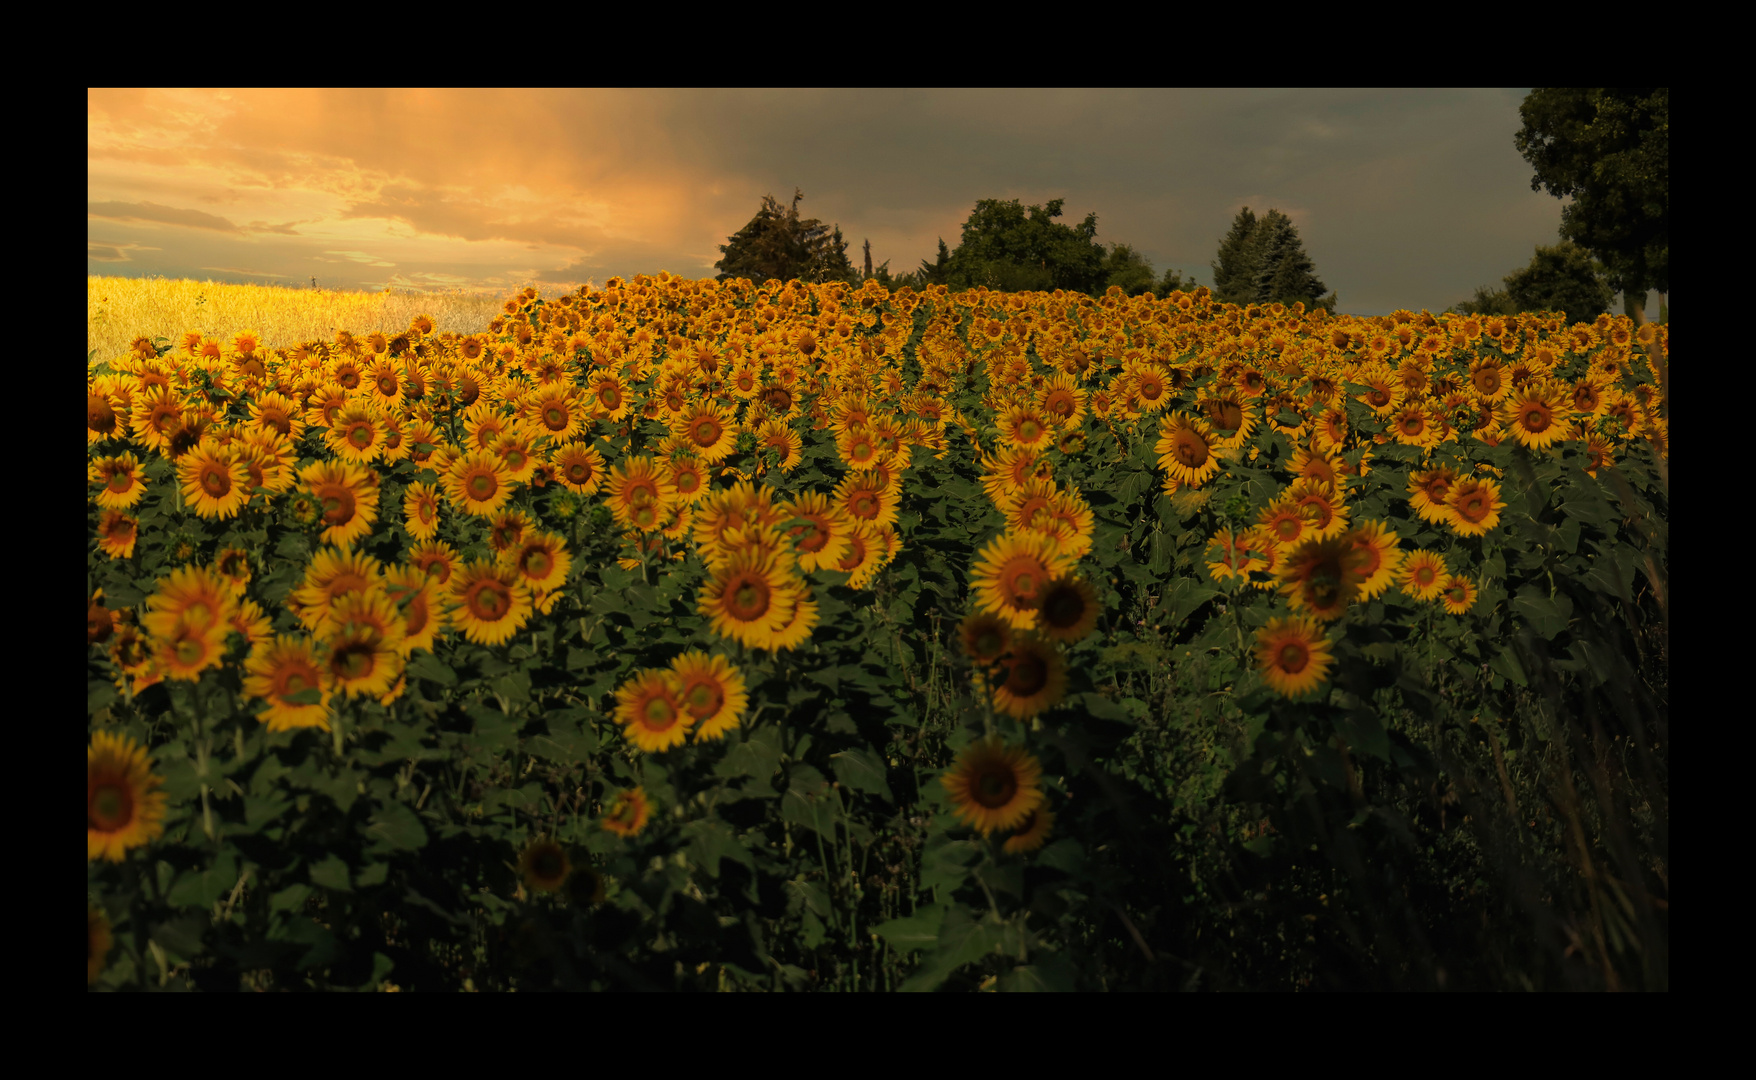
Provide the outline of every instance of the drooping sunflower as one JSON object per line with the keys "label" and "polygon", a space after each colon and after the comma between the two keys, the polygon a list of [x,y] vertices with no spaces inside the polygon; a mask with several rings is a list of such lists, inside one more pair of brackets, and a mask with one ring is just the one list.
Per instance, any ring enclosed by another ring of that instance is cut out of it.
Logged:
{"label": "drooping sunflower", "polygon": [[1003,845],[1003,851],[1008,854],[1021,854],[1041,848],[1052,829],[1054,816],[1045,803],[1041,804],[1026,814],[1023,820],[1015,826]]}
{"label": "drooping sunflower", "polygon": [[447,496],[455,506],[469,514],[486,517],[500,510],[512,493],[512,484],[501,458],[496,454],[483,450],[470,453],[457,459],[444,474],[444,484]]}
{"label": "drooping sunflower", "polygon": [[267,701],[269,707],[258,715],[258,719],[267,724],[270,731],[281,731],[310,727],[329,730],[330,694],[324,675],[325,661],[320,643],[299,635],[280,635],[271,643],[265,642],[252,650],[245,662],[244,694]]}
{"label": "drooping sunflower", "polygon": [[605,809],[600,820],[605,830],[625,838],[636,836],[644,829],[649,819],[651,808],[650,801],[642,786],[620,791]]}
{"label": "drooping sunflower", "polygon": [[1155,446],[1159,467],[1183,486],[1198,487],[1220,471],[1220,462],[1213,452],[1212,431],[1207,425],[1178,411],[1167,416],[1161,423],[1161,435]]}
{"label": "drooping sunflower", "polygon": [[162,835],[166,796],[159,789],[164,779],[152,772],[148,752],[129,737],[101,731],[94,733],[88,748],[88,861],[101,858],[120,863],[131,848],[141,847]]}
{"label": "drooping sunflower", "polygon": [[451,621],[469,640],[478,644],[495,645],[507,641],[523,627],[533,613],[530,591],[515,568],[476,560],[454,575],[450,583]]}
{"label": "drooping sunflower", "polygon": [[1418,600],[1432,600],[1438,598],[1443,591],[1448,572],[1443,556],[1438,553],[1421,549],[1406,554],[1398,580],[1404,592]]}
{"label": "drooping sunflower", "polygon": [[773,556],[757,552],[738,551],[715,565],[708,580],[702,587],[698,602],[699,611],[710,619],[714,632],[755,648],[772,648],[773,633],[792,619],[786,603],[785,578]]}
{"label": "drooping sunflower", "polygon": [[1270,619],[1267,625],[1257,631],[1255,654],[1258,667],[1269,686],[1283,697],[1298,698],[1321,686],[1325,682],[1333,657],[1321,624],[1313,619],[1296,617]]}
{"label": "drooping sunflower", "polygon": [[528,842],[520,852],[518,866],[521,879],[526,888],[533,892],[555,892],[561,888],[572,869],[566,850],[554,839],[546,837],[537,837]]}
{"label": "drooping sunflower", "polygon": [[184,500],[203,518],[229,518],[243,508],[249,497],[249,476],[244,466],[230,449],[213,440],[205,440],[185,454],[176,462]]}
{"label": "drooping sunflower", "polygon": [[1477,587],[1470,578],[1460,575],[1447,575],[1443,585],[1440,597],[1447,612],[1454,615],[1466,615],[1474,606],[1478,596]]}
{"label": "drooping sunflower", "polygon": [[678,696],[685,710],[693,717],[695,741],[722,739],[726,732],[738,726],[747,703],[747,691],[743,675],[724,657],[691,650],[676,657],[669,666],[679,687]]}
{"label": "drooping sunflower", "polygon": [[1081,640],[1095,628],[1100,610],[1096,590],[1088,580],[1079,575],[1070,575],[1052,580],[1043,591],[1038,609],[1039,625],[1044,635],[1050,639],[1072,643]]}
{"label": "drooping sunflower", "polygon": [[1014,634],[1008,654],[1001,662],[992,691],[995,708],[1016,718],[1023,719],[1039,714],[1060,701],[1065,694],[1066,684],[1065,662],[1053,643],[1034,634]]}
{"label": "drooping sunflower", "polygon": [[1482,536],[1499,524],[1500,512],[1506,505],[1500,498],[1500,490],[1495,481],[1468,477],[1457,481],[1449,488],[1444,505],[1449,512],[1447,523],[1461,536]]}
{"label": "drooping sunflower", "polygon": [[956,762],[941,779],[959,818],[986,836],[997,830],[1011,830],[1020,825],[1028,814],[1042,805],[1041,766],[1037,759],[1021,746],[1005,746],[997,738],[972,742],[961,752]]}
{"label": "drooping sunflower", "polygon": [[1043,593],[1053,581],[1071,571],[1074,560],[1061,551],[1052,538],[1039,533],[1021,533],[1007,532],[993,539],[980,552],[972,569],[970,580],[980,609],[1000,615],[1016,629],[1031,630],[1039,625],[1039,609]]}
{"label": "drooping sunflower", "polygon": [[624,726],[624,733],[642,752],[660,752],[683,744],[696,719],[683,705],[680,685],[674,673],[666,669],[646,669],[638,672],[617,689],[616,720]]}
{"label": "drooping sunflower", "polygon": [[140,461],[133,452],[124,452],[116,456],[100,458],[92,462],[88,468],[89,482],[103,485],[94,500],[100,508],[127,509],[137,504],[145,493],[145,474]]}

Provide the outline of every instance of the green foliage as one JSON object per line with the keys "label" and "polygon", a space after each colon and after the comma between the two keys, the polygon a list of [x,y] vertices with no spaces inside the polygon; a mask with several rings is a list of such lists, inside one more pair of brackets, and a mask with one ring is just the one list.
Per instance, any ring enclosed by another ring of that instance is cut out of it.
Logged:
{"label": "green foliage", "polygon": [[1548,311],[1565,311],[1568,323],[1589,322],[1608,309],[1613,297],[1611,288],[1604,280],[1600,269],[1583,248],[1564,242],[1558,245],[1537,248],[1530,265],[1505,277],[1505,301],[1515,312]]}
{"label": "green foliage", "polygon": [[1304,250],[1292,220],[1274,208],[1259,220],[1248,207],[1241,209],[1220,246],[1213,268],[1215,297],[1222,302],[1238,304],[1303,303],[1307,308],[1324,307],[1333,310],[1334,299],[1325,300],[1326,287],[1316,276],[1315,264]]}
{"label": "green foliage", "polygon": [[1063,199],[1053,199],[1044,206],[1023,207],[1018,200],[981,199],[962,227],[961,243],[950,254],[944,269],[946,283],[956,290],[983,287],[1005,292],[1063,290],[1095,295],[1107,288],[1110,254],[1096,241],[1097,215],[1091,212],[1077,227],[1054,222],[1062,213]]}
{"label": "green foliage", "polygon": [[771,195],[764,195],[762,205],[751,221],[719,248],[723,258],[714,264],[720,282],[740,277],[756,282],[798,279],[814,283],[834,281],[853,282],[860,280],[846,254],[847,244],[838,225],[832,228],[815,219],[800,219],[797,207],[803,193],[797,190],[789,208],[783,210]]}
{"label": "green foliage", "polygon": [[1561,238],[1578,244],[1605,266],[1609,287],[1627,296],[1631,313],[1643,309],[1648,288],[1668,293],[1668,88],[1534,88],[1519,109],[1524,125],[1514,138],[1516,148],[1535,169],[1531,190],[1547,189],[1553,196],[1572,200],[1563,210]]}

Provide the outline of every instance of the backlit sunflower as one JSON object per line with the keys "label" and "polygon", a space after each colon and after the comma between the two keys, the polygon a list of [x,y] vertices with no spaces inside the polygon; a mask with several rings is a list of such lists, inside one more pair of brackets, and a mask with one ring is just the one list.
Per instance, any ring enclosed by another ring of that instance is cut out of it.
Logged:
{"label": "backlit sunflower", "polygon": [[254,648],[246,660],[243,690],[246,695],[266,701],[269,707],[257,716],[273,732],[309,727],[329,730],[330,696],[324,675],[325,663],[322,646],[317,641],[297,635],[280,635],[271,643],[266,641]]}
{"label": "backlit sunflower", "polygon": [[152,772],[148,752],[129,737],[101,731],[94,733],[88,748],[88,861],[101,858],[120,863],[127,852],[162,836],[165,813],[165,794],[158,790],[164,779]]}
{"label": "backlit sunflower", "polygon": [[99,458],[88,466],[89,482],[103,485],[93,500],[102,508],[126,509],[137,504],[145,493],[145,475],[139,459],[130,451],[116,456]]}
{"label": "backlit sunflower", "polygon": [[1066,676],[1064,660],[1051,642],[1032,634],[1013,635],[1008,655],[1000,662],[992,692],[995,708],[1016,718],[1023,719],[1039,714],[1060,701],[1065,694]]}
{"label": "backlit sunflower", "polygon": [[970,583],[975,592],[978,608],[1002,616],[1016,629],[1035,629],[1039,624],[1039,609],[1043,593],[1053,581],[1069,572],[1075,561],[1059,550],[1053,539],[1042,534],[1009,532],[996,537],[983,548],[971,570]]}
{"label": "backlit sunflower", "polygon": [[478,644],[495,645],[505,642],[522,629],[532,613],[531,593],[515,568],[477,560],[454,574],[449,585],[452,623],[471,641]]}
{"label": "backlit sunflower", "polygon": [[1052,580],[1042,593],[1038,613],[1040,627],[1044,635],[1050,639],[1072,643],[1081,640],[1095,628],[1100,609],[1095,588],[1083,576],[1071,575]]}
{"label": "backlit sunflower", "polygon": [[363,539],[370,533],[377,517],[379,493],[376,473],[368,466],[339,461],[318,461],[300,471],[300,480],[321,507],[322,542],[345,547]]}
{"label": "backlit sunflower", "polygon": [[244,465],[238,461],[232,451],[212,440],[204,440],[177,460],[177,469],[185,502],[201,517],[225,519],[235,515],[247,502],[250,494],[249,477]]}
{"label": "backlit sunflower", "polygon": [[521,879],[526,888],[533,892],[554,892],[560,889],[571,871],[572,867],[564,847],[552,838],[538,837],[526,844],[520,852],[518,866]]}
{"label": "backlit sunflower", "polygon": [[446,471],[443,478],[446,493],[453,505],[469,514],[486,517],[500,510],[512,493],[512,484],[500,456],[487,451],[476,451],[459,458]]}
{"label": "backlit sunflower", "polygon": [[1467,577],[1458,575],[1447,575],[1441,591],[1440,597],[1447,612],[1454,615],[1465,615],[1474,607],[1478,594],[1477,586]]}
{"label": "backlit sunflower", "polygon": [[1053,828],[1054,816],[1045,803],[1032,810],[1013,828],[1012,833],[1003,843],[1003,851],[1008,854],[1019,854],[1036,850],[1042,846]]}
{"label": "backlit sunflower", "polygon": [[1181,485],[1195,488],[1212,478],[1220,469],[1219,459],[1214,455],[1211,429],[1204,423],[1189,417],[1179,411],[1169,415],[1161,423],[1161,435],[1154,448],[1160,468]]}
{"label": "backlit sunflower", "polygon": [[1432,600],[1438,598],[1443,591],[1448,572],[1443,555],[1422,548],[1406,554],[1398,578],[1398,583],[1405,593],[1418,600]]}
{"label": "backlit sunflower", "polygon": [[605,809],[600,820],[605,830],[625,838],[636,836],[645,828],[650,816],[651,804],[642,786],[618,792]]}
{"label": "backlit sunflower", "polygon": [[1307,617],[1273,618],[1256,633],[1255,655],[1258,668],[1271,688],[1283,697],[1298,698],[1321,686],[1325,682],[1333,657],[1321,624]]}
{"label": "backlit sunflower", "polygon": [[790,622],[793,614],[787,607],[787,596],[783,589],[785,578],[771,555],[739,551],[714,566],[707,582],[702,586],[698,602],[699,611],[710,618],[713,632],[754,648],[772,648],[773,633]]}
{"label": "backlit sunflower", "polygon": [[1446,496],[1445,507],[1449,512],[1447,522],[1456,533],[1465,536],[1482,536],[1499,524],[1501,511],[1506,505],[1500,498],[1500,490],[1495,481],[1466,476],[1452,484]]}
{"label": "backlit sunflower", "polygon": [[995,738],[970,743],[961,753],[954,766],[945,773],[941,781],[949,795],[958,817],[985,836],[997,830],[1013,830],[1044,801],[1040,786],[1041,767],[1037,759],[1021,746],[1005,746]]}
{"label": "backlit sunflower", "polygon": [[615,691],[618,702],[614,713],[615,719],[624,726],[624,733],[642,752],[660,752],[683,744],[696,719],[683,705],[680,685],[674,673],[666,669],[645,669],[637,673]]}
{"label": "backlit sunflower", "polygon": [[693,720],[696,741],[722,739],[726,732],[738,726],[747,703],[747,692],[743,675],[723,657],[691,650],[676,657],[669,666],[678,684],[678,697]]}

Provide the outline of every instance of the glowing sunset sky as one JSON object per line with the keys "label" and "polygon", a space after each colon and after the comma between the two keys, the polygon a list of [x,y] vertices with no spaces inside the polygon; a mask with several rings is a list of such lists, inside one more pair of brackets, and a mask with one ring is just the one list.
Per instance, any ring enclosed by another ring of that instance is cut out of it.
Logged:
{"label": "glowing sunset sky", "polygon": [[712,277],[720,246],[752,217],[765,193],[784,202],[802,188],[801,214],[841,226],[856,268],[869,237],[874,260],[902,273],[933,257],[939,237],[953,247],[979,198],[1064,199],[1068,225],[1096,211],[1099,242],[1129,242],[1154,263],[1211,284],[1210,262],[1239,207],[1287,212],[1343,312],[1380,315],[1399,308],[1440,310],[1529,262],[1535,245],[1555,243],[1563,203],[1530,187],[1531,169],[1512,146],[1526,89],[1454,90],[118,90],[88,92],[88,274],[201,279],[351,289],[463,287],[505,292],[533,283],[558,289],[664,269],[688,277]]}

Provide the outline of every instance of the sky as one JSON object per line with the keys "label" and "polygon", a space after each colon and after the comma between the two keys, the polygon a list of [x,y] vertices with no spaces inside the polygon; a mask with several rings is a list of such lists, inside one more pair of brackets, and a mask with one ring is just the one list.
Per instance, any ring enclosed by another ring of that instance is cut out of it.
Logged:
{"label": "sky", "polygon": [[88,91],[88,274],[209,280],[337,289],[468,289],[504,294],[534,283],[548,293],[664,270],[689,278],[714,277],[719,246],[751,219],[766,194],[786,204],[801,190],[800,213],[840,227],[856,268],[869,238],[874,262],[903,273],[934,257],[940,237],[953,248],[979,199],[1064,200],[1063,222],[1073,226],[1095,211],[1100,243],[1128,243],[1154,264],[1210,285],[1217,246],[1241,207],[1288,214],[1341,312],[1377,316],[1399,309],[1439,311],[1529,262],[1536,246],[1556,243],[1563,201],[1531,186],[1532,170],[1512,145],[1526,89],[1398,90],[755,90],[93,89]]}

